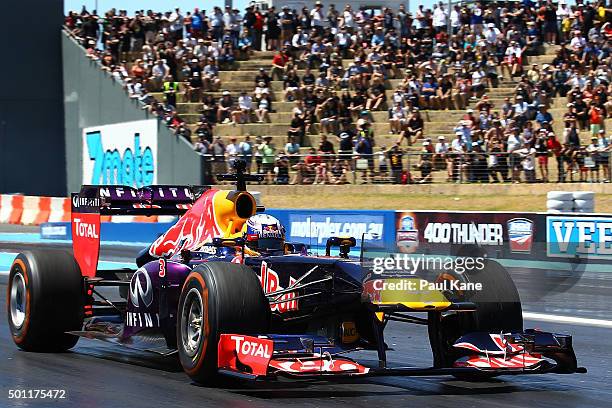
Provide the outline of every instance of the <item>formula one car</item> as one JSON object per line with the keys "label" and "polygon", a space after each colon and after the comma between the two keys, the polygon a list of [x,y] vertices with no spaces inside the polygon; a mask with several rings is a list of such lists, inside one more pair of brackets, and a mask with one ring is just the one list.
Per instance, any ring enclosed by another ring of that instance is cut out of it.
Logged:
{"label": "formula one car", "polygon": [[[264,210],[246,189],[246,181],[261,180],[261,176],[244,174],[244,165],[238,162],[234,173],[220,178],[237,182],[235,191],[179,186],[151,186],[138,189],[114,186],[83,186],[80,192],[72,195],[72,222],[73,252],[40,249],[19,253],[11,268],[8,289],[8,319],[14,343],[25,351],[58,352],[73,348],[81,336],[166,355],[177,353],[185,372],[196,382],[212,384],[221,374],[247,379],[364,377],[371,376],[451,375],[474,380],[509,374],[566,373],[586,372],[576,362],[571,336],[523,329],[522,312],[518,292],[505,269],[493,261],[483,260],[483,269],[472,273],[426,270],[409,273],[398,271],[374,272],[361,237],[333,237],[327,240],[324,256],[313,256],[304,244],[286,242],[273,253],[254,253],[247,248],[246,222]],[[101,217],[110,215],[181,215],[177,222],[136,257],[137,270],[98,270]],[[384,330],[389,321],[427,325],[434,360],[431,368],[399,367],[388,364]],[[370,368],[351,357],[361,350],[375,350],[380,364]],[[350,254],[361,238],[359,257]]]}

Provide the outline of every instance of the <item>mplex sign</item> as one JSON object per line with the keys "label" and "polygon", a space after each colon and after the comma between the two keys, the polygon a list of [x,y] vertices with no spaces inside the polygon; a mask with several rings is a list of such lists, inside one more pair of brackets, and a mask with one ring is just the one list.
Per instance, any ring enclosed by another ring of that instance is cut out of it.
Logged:
{"label": "mplex sign", "polygon": [[550,257],[562,257],[607,258],[612,259],[612,218],[608,217],[595,217],[547,216],[546,224],[547,226],[547,255]]}
{"label": "mplex sign", "polygon": [[155,184],[157,180],[157,119],[135,121],[87,128],[83,129],[83,147],[82,168],[83,184],[93,184],[126,185],[138,188],[147,185]]}
{"label": "mplex sign", "polygon": [[365,240],[374,246],[382,246],[384,221],[382,215],[363,214],[346,212],[347,213],[309,214],[301,214],[297,213],[289,215],[289,226],[288,231],[290,239],[307,244],[320,245],[325,244],[327,238],[334,236],[351,236],[356,238],[360,243],[362,235],[365,234]]}

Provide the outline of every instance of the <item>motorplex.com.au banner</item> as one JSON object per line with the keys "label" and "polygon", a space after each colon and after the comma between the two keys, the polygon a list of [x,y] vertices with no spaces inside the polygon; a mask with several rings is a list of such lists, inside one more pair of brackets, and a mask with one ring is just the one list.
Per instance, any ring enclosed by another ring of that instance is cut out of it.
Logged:
{"label": "motorplex.com.au banner", "polygon": [[155,184],[157,180],[157,119],[151,119],[85,128],[83,132],[83,147],[82,168],[83,184],[95,184],[126,185],[138,188],[147,185]]}

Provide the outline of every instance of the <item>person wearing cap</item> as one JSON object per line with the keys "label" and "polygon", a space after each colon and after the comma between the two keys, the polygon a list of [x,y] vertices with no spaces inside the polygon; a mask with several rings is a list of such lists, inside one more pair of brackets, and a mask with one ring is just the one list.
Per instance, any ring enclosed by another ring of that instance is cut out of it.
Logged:
{"label": "person wearing cap", "polygon": [[545,128],[540,128],[536,137],[534,147],[535,151],[535,155],[540,173],[542,182],[549,182],[549,176],[548,159],[549,155],[548,140],[548,136],[549,132]]}
{"label": "person wearing cap", "polygon": [[535,121],[539,124],[540,128],[551,128],[553,124],[553,118],[551,114],[547,110],[546,105],[542,104],[538,104],[538,111],[535,118]]}
{"label": "person wearing cap", "polygon": [[484,37],[487,43],[491,46],[496,45],[497,41],[501,34],[501,31],[496,27],[494,23],[488,23],[486,28],[484,31]]}
{"label": "person wearing cap", "polygon": [[321,1],[316,1],[314,7],[310,13],[311,24],[314,31],[313,36],[316,37],[320,37],[323,33],[325,25],[325,17],[323,9],[323,5]]}
{"label": "person wearing cap", "polygon": [[234,125],[239,124],[248,123],[253,112],[253,98],[244,91],[242,91],[238,99],[238,104],[235,110],[231,111],[232,123]]}
{"label": "person wearing cap", "polygon": [[588,144],[585,150],[585,166],[588,170],[590,174],[590,182],[600,182],[599,171],[599,166],[601,161],[599,157],[599,151],[598,136],[594,135],[591,138],[590,144]]}
{"label": "person wearing cap", "polygon": [[421,176],[419,179],[418,183],[430,183],[432,180],[432,173],[433,168],[432,159],[431,141],[425,140],[422,144],[422,148],[419,155],[419,160],[416,166],[421,172]]}
{"label": "person wearing cap", "polygon": [[515,76],[522,71],[522,57],[524,50],[516,41],[511,41],[505,52],[505,58],[501,65],[502,76],[505,68],[510,79]]}
{"label": "person wearing cap", "polygon": [[258,99],[257,104],[257,108],[255,109],[255,113],[257,118],[257,122],[260,123],[270,122],[270,118],[269,113],[272,108],[272,101],[268,90],[264,89],[261,94],[261,95]]}
{"label": "person wearing cap", "polygon": [[222,96],[219,100],[217,108],[217,123],[229,123],[231,120],[231,113],[234,109],[234,99],[228,90],[223,91]]}

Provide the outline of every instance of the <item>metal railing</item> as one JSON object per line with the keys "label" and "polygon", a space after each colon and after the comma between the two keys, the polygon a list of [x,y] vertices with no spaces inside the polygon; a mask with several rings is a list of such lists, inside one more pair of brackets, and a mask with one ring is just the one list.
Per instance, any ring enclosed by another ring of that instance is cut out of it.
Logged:
{"label": "metal railing", "polygon": [[217,155],[197,153],[202,157],[202,171],[211,184],[215,183],[214,175],[224,173],[231,170],[234,159],[244,159],[247,163],[247,171],[265,175],[263,184],[359,184],[374,183],[378,184],[475,183],[525,183],[548,182],[602,182],[611,180],[612,157],[576,154],[570,155],[549,155],[542,157],[530,154],[498,152],[442,153],[438,154],[429,152],[405,152],[399,153],[388,150],[371,154],[360,154],[352,152],[343,152],[335,154],[277,154],[273,156],[257,155]]}

